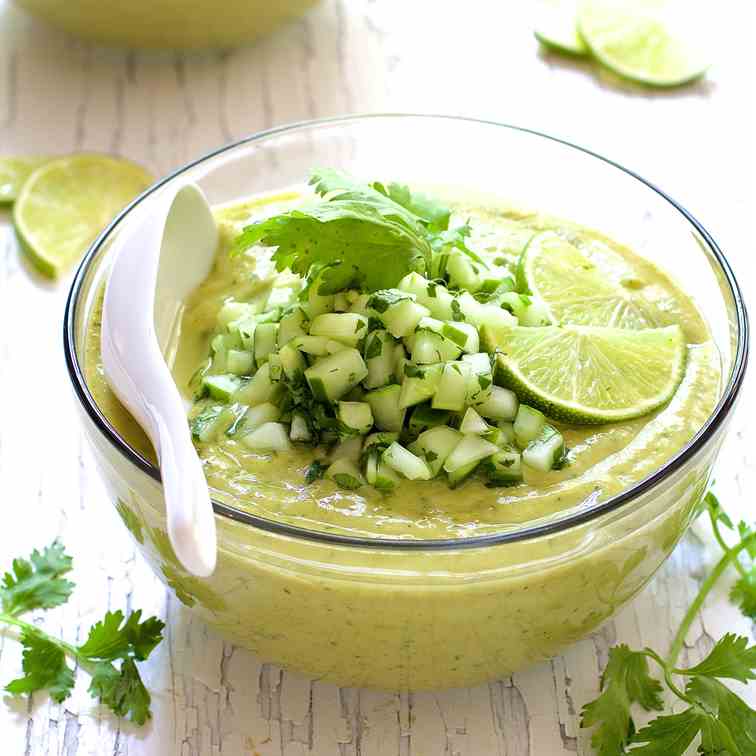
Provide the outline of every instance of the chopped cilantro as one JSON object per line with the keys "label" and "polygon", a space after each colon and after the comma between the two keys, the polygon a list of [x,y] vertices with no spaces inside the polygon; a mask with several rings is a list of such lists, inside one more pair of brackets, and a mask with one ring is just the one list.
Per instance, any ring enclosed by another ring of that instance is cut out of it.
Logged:
{"label": "chopped cilantro", "polygon": [[305,473],[305,483],[308,485],[323,477],[328,465],[318,460],[314,460],[308,467]]}

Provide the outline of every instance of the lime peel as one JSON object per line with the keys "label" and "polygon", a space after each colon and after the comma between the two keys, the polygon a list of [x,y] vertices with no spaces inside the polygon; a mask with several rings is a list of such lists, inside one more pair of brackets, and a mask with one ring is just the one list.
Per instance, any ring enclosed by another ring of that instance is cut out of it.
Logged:
{"label": "lime peel", "polygon": [[669,402],[684,377],[687,353],[685,340],[680,326],[674,325],[662,328],[639,330],[586,326],[509,327],[493,329],[484,326],[484,341],[496,349],[494,381],[516,392],[520,400],[539,409],[554,419],[569,423],[596,424],[630,420],[646,414]]}
{"label": "lime peel", "polygon": [[98,154],[77,154],[49,161],[35,169],[23,185],[13,208],[13,221],[21,245],[38,271],[52,278],[59,276],[70,264],[79,259],[89,245],[118,212],[153,182],[152,177],[141,167],[124,159]]}
{"label": "lime peel", "polygon": [[552,48],[559,52],[575,56],[586,56],[590,51],[578,31],[576,18],[578,0],[539,0],[537,17],[534,27],[534,34],[537,40],[547,47]]}

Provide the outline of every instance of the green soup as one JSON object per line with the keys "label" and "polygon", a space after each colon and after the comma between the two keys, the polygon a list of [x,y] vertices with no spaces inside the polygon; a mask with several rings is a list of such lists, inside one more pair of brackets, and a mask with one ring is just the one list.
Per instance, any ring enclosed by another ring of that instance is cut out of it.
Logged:
{"label": "green soup", "polygon": [[[720,358],[703,318],[693,303],[667,275],[650,262],[603,235],[574,224],[535,213],[527,214],[498,206],[483,206],[460,199],[451,204],[456,214],[470,220],[473,231],[470,245],[483,257],[514,264],[527,240],[537,231],[549,229],[565,236],[607,275],[632,282],[633,289],[657,309],[659,325],[680,324],[687,340],[688,357],[685,377],[671,401],[660,410],[633,421],[600,426],[558,426],[570,450],[568,466],[545,473],[527,469],[523,483],[506,489],[489,489],[482,480],[472,479],[452,491],[444,480],[406,481],[388,496],[368,487],[347,492],[326,479],[305,484],[305,472],[312,461],[323,456],[322,450],[299,446],[289,453],[257,454],[233,438],[223,437],[211,443],[197,444],[213,497],[241,509],[277,521],[338,534],[415,539],[436,539],[496,533],[526,522],[537,522],[582,504],[611,497],[654,472],[691,439],[714,409],[720,385]],[[227,249],[246,222],[295,206],[301,199],[295,191],[218,208],[216,212],[222,240],[213,272],[186,304],[173,372],[178,388],[191,400],[190,379],[207,354],[219,309],[228,298],[266,287],[286,285],[288,274],[276,275],[268,251],[261,249],[254,258],[230,258]],[[99,350],[99,312],[90,322],[86,369],[88,383],[97,403],[126,441],[147,458],[155,457],[144,434],[115,398],[103,378]]]}

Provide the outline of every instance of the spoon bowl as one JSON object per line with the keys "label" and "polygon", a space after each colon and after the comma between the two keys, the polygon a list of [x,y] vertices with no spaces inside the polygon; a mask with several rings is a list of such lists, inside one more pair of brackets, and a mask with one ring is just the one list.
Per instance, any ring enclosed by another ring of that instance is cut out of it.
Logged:
{"label": "spoon bowl", "polygon": [[179,335],[180,319],[186,297],[206,278],[212,266],[218,241],[218,232],[212,213],[203,193],[195,184],[186,183],[171,190],[135,219],[130,232],[122,235],[105,291],[102,320],[101,345],[104,375],[112,390],[145,431],[157,453],[165,496],[168,535],[177,558],[190,573],[206,578],[214,571],[217,556],[216,529],[212,506],[202,467],[191,440],[184,402],[174,382],[170,369]]}

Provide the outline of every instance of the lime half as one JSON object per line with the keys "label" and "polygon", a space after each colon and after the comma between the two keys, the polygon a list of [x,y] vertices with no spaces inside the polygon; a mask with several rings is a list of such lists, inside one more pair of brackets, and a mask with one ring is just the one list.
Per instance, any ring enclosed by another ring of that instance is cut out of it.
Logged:
{"label": "lime half", "polygon": [[639,331],[623,329],[585,326],[508,327],[496,329],[496,334],[487,334],[487,342],[496,342],[495,381],[514,390],[522,401],[538,408],[551,417],[568,423],[595,424],[628,420],[644,415],[669,401],[683,378],[687,352],[682,330],[677,325]]}
{"label": "lime half", "polygon": [[655,307],[644,299],[636,290],[619,285],[608,279],[606,272],[601,270],[575,247],[552,231],[544,231],[533,236],[526,246],[519,260],[517,273],[519,286],[542,300],[552,323],[589,325],[636,329],[655,327],[662,324],[660,316]]}
{"label": "lime half", "polygon": [[683,0],[582,0],[578,7],[578,28],[581,36],[597,59],[616,74],[647,85],[665,87],[681,85],[702,76],[710,65],[705,53],[706,32],[698,10],[699,4]]}
{"label": "lime half", "polygon": [[89,245],[112,218],[152,182],[152,177],[142,168],[128,161],[103,155],[81,154],[49,161],[33,172],[24,184],[14,206],[13,216],[16,230],[23,247],[39,271],[51,277],[56,277],[72,263],[80,258]]}
{"label": "lime half", "polygon": [[0,157],[0,204],[8,204],[15,201],[23,184],[34,170],[50,159],[45,157]]}
{"label": "lime half", "polygon": [[590,51],[578,32],[577,23],[577,8],[578,0],[537,0],[537,13],[534,31],[535,37],[543,44],[560,52],[572,55],[587,55]]}

